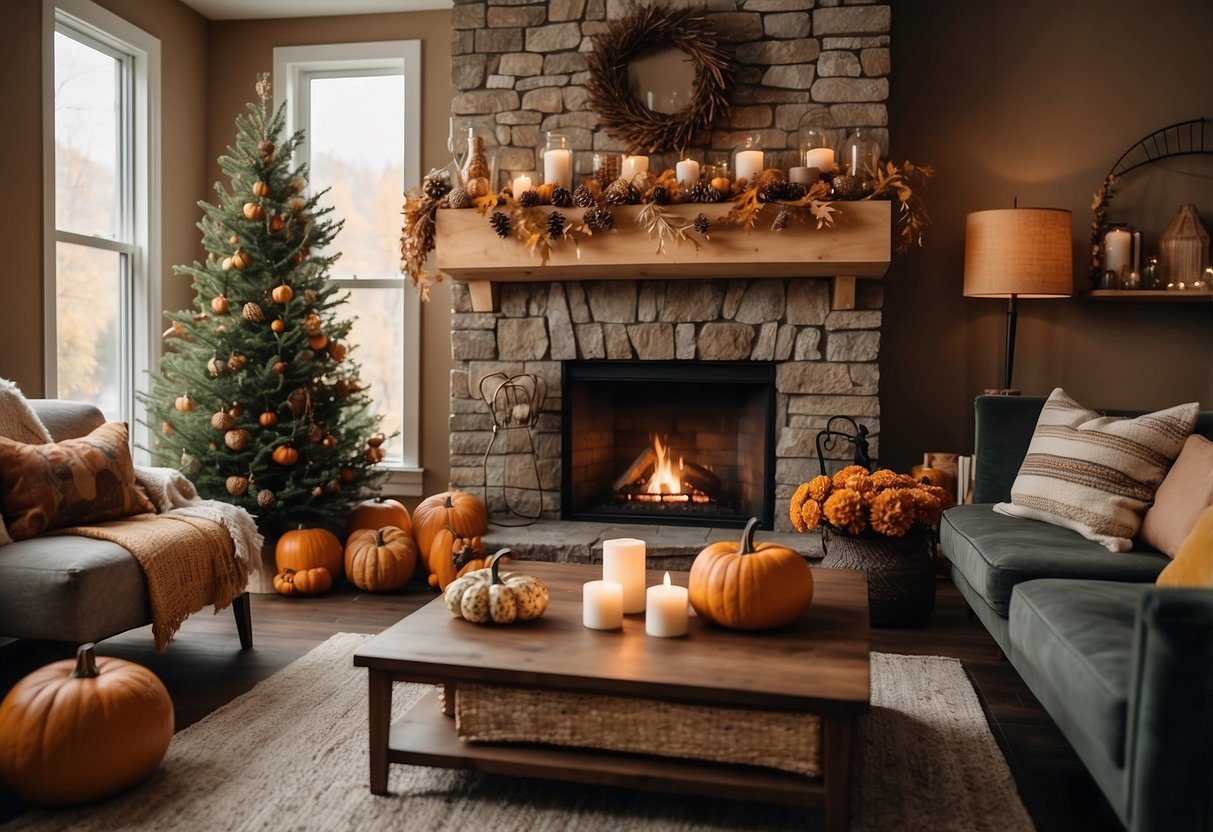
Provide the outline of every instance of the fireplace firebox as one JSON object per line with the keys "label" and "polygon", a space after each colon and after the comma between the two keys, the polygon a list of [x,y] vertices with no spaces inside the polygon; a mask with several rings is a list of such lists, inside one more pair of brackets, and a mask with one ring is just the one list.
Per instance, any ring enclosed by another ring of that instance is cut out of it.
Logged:
{"label": "fireplace firebox", "polygon": [[775,363],[768,362],[569,361],[563,364],[564,401],[561,517],[572,520],[741,527],[751,515],[759,517],[764,527],[772,528],[774,504],[775,418]]}

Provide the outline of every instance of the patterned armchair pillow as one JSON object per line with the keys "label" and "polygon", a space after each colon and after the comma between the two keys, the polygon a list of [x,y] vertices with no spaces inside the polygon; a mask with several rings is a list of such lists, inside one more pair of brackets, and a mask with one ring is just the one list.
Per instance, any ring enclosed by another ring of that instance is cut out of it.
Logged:
{"label": "patterned armchair pillow", "polygon": [[1156,490],[1191,433],[1199,411],[1199,403],[1189,403],[1133,418],[1107,417],[1079,405],[1059,387],[1047,398],[1022,465],[1012,487],[1010,503],[998,503],[993,510],[1009,515],[1030,518],[1069,528],[1113,551],[1128,551],[1142,523],[1142,515],[1154,499]]}
{"label": "patterned armchair pillow", "polygon": [[25,444],[0,437],[0,498],[9,533],[14,541],[29,538],[49,529],[82,525],[156,510],[136,485],[129,445],[128,426],[123,422],[108,422],[86,436],[49,444]]}

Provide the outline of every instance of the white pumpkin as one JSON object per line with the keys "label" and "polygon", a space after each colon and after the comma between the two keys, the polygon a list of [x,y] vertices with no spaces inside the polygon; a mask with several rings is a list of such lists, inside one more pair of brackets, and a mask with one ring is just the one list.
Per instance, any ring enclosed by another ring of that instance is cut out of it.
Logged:
{"label": "white pumpkin", "polygon": [[503,548],[489,558],[489,567],[471,572],[449,584],[444,594],[444,601],[452,613],[474,623],[489,623],[506,624],[538,618],[546,611],[549,598],[548,588],[541,580],[533,576],[515,574],[499,575],[500,559],[513,552]]}

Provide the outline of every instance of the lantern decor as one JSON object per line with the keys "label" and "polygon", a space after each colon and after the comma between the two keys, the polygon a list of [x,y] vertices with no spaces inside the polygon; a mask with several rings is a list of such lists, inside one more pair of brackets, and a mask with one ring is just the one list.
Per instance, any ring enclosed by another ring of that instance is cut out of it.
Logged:
{"label": "lantern decor", "polygon": [[[541,487],[537,454],[532,434],[545,403],[547,387],[543,378],[530,373],[508,376],[501,372],[485,375],[479,384],[479,392],[493,419],[491,438],[482,459],[486,488],[486,499],[491,488],[488,461],[499,435],[505,437],[507,449],[525,448],[515,453],[526,458],[524,467],[531,476],[529,482],[506,482],[507,473],[513,466],[503,465],[500,486],[504,508],[521,522],[495,520],[495,524],[510,526],[529,525],[539,519],[543,510],[543,491]],[[514,505],[510,499],[510,492],[524,491],[536,495],[535,507]],[[518,436],[518,441],[511,441],[512,436]]]}

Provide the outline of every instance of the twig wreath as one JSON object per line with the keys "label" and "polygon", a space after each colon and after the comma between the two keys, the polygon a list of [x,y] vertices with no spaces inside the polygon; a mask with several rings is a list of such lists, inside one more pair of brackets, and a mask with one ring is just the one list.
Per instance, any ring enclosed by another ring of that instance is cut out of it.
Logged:
{"label": "twig wreath", "polygon": [[[599,116],[602,126],[609,135],[624,142],[628,153],[653,153],[685,149],[718,118],[727,115],[729,107],[728,92],[732,82],[732,69],[728,53],[717,43],[715,29],[696,9],[655,5],[634,8],[593,39],[593,50],[587,57],[589,77],[586,83],[591,108]],[[628,81],[628,65],[634,58],[670,46],[687,54],[696,66],[692,102],[680,112],[673,114],[658,113],[647,108],[631,92]]]}

